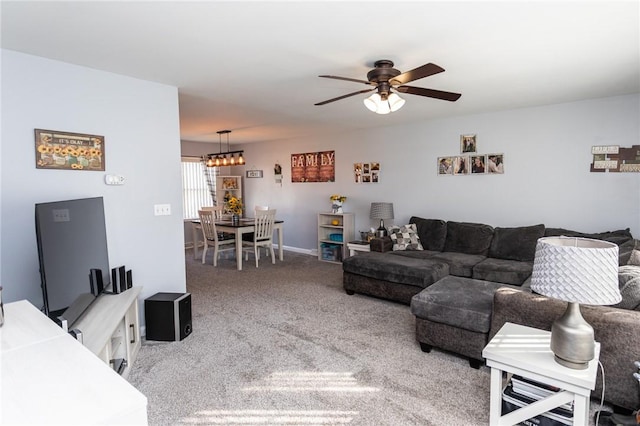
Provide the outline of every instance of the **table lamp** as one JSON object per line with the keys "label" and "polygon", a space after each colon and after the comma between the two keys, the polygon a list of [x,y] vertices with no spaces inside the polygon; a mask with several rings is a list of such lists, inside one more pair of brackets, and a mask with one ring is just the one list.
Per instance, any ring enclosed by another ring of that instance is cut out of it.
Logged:
{"label": "table lamp", "polygon": [[569,302],[566,310],[562,316],[552,324],[550,348],[554,354],[556,362],[566,367],[574,369],[586,369],[589,363],[594,357],[594,330],[582,317],[579,304],[602,305],[610,305],[622,301],[618,285],[618,246],[605,241],[572,237],[547,237],[537,240],[531,283],[531,290],[540,294],[564,301]]}
{"label": "table lamp", "polygon": [[387,235],[387,231],[384,225],[384,219],[394,219],[393,203],[383,202],[372,202],[370,210],[370,219],[380,219],[380,225],[376,232],[376,237],[383,237]]}

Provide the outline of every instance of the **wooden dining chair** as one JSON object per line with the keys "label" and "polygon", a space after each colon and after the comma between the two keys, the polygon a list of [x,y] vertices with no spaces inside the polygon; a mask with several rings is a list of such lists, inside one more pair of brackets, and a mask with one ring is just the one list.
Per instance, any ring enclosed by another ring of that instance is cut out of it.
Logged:
{"label": "wooden dining chair", "polygon": [[220,252],[235,250],[235,238],[222,239],[216,229],[215,223],[216,219],[215,215],[215,211],[210,209],[206,210],[199,210],[199,214],[203,235],[204,245],[202,257],[202,263],[205,264],[206,254],[209,246],[213,246],[214,250],[213,259],[213,263],[214,267],[217,266],[218,257]]}
{"label": "wooden dining chair", "polygon": [[253,239],[253,241],[242,241],[244,251],[246,255],[245,259],[248,260],[249,252],[253,251],[256,261],[256,268],[258,266],[260,255],[260,247],[264,247],[269,250],[273,265],[275,262],[275,256],[273,246],[273,229],[276,211],[275,209],[272,210],[256,210],[255,213]]}

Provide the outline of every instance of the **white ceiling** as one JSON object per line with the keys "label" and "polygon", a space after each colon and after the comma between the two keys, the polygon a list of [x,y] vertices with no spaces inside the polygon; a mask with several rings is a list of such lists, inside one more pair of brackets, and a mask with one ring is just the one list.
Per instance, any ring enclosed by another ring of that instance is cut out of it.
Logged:
{"label": "white ceiling", "polygon": [[[217,130],[231,129],[231,144],[335,134],[357,129],[411,123],[436,118],[626,94],[640,92],[640,10],[639,1],[524,1],[320,2],[229,2],[211,1],[179,2],[157,1],[58,2],[4,1],[0,2],[2,47],[8,49],[179,87],[181,137],[185,140],[218,142]],[[366,74],[377,59],[392,59],[399,70],[406,71],[431,61],[447,71],[410,83],[410,85],[463,93],[461,99],[454,103],[411,95],[401,95],[408,101],[400,111],[382,117],[367,110],[361,101],[368,95],[358,95],[319,107],[312,104],[369,87],[352,82],[317,78],[321,73],[366,80]]]}

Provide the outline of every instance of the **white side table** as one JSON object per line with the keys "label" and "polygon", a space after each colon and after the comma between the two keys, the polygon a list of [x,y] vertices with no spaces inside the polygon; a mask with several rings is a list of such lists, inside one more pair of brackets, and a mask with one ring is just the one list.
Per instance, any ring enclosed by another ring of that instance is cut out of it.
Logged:
{"label": "white side table", "polygon": [[368,242],[362,241],[351,241],[349,242],[348,242],[347,246],[349,250],[349,255],[351,256],[355,255],[357,251],[364,252],[370,252],[370,245]]}
{"label": "white side table", "polygon": [[[596,342],[594,358],[585,370],[570,369],[557,363],[550,348],[550,332],[510,323],[506,323],[484,349],[482,354],[491,370],[490,419],[490,425],[513,425],[574,400],[573,425],[588,425],[590,393],[595,387],[600,344]],[[557,393],[501,417],[502,385],[502,371],[511,373],[562,389]]]}

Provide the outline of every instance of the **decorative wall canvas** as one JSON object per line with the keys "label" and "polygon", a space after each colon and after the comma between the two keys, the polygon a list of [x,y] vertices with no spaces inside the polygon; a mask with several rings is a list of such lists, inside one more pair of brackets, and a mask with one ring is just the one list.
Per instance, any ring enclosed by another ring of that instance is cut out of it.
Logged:
{"label": "decorative wall canvas", "polygon": [[372,162],[370,163],[354,163],[354,175],[355,183],[379,183],[380,163],[378,162]]}
{"label": "decorative wall canvas", "polygon": [[80,170],[105,171],[104,150],[104,136],[57,131],[53,130],[35,129],[35,138],[36,168],[45,169],[72,170]]}
{"label": "decorative wall canvas", "polygon": [[335,182],[335,151],[320,152],[296,154],[291,154],[291,181],[295,183],[314,182]]}
{"label": "decorative wall canvas", "polygon": [[633,145],[629,148],[620,147],[616,145],[611,145],[607,146],[592,146],[593,161],[590,166],[590,172],[640,172],[640,145]]}

